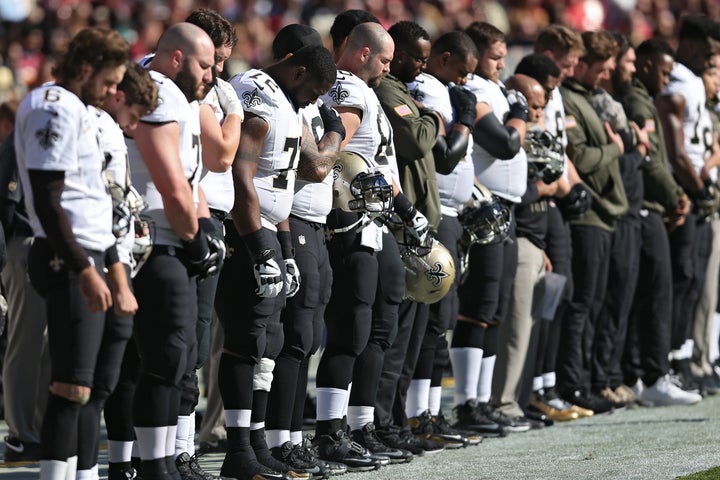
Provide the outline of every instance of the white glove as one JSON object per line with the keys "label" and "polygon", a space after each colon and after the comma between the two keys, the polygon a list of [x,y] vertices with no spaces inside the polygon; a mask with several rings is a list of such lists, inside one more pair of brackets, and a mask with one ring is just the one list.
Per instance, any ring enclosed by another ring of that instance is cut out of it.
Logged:
{"label": "white glove", "polygon": [[236,92],[232,86],[227,82],[217,77],[216,82],[215,89],[219,104],[226,116],[232,115],[236,115],[240,116],[241,120],[244,120],[244,112],[241,101],[238,97]]}
{"label": "white glove", "polygon": [[289,298],[293,297],[298,291],[300,287],[301,279],[299,269],[296,263],[295,259],[284,259],[286,270],[285,283],[285,287],[286,297]]}
{"label": "white glove", "polygon": [[429,228],[429,224],[427,218],[418,210],[416,210],[413,219],[407,223],[409,228],[407,229],[410,234],[424,246],[426,239]]}
{"label": "white glove", "polygon": [[274,298],[281,292],[284,287],[281,271],[276,261],[271,257],[264,259],[260,258],[254,266],[254,274],[258,288],[254,291],[258,296],[266,298]]}

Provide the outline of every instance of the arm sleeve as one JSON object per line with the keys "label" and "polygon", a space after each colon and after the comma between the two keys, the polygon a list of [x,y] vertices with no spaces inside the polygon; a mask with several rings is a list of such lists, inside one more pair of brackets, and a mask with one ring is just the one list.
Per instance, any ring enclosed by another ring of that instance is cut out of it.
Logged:
{"label": "arm sleeve", "polygon": [[514,158],[521,148],[521,141],[519,132],[515,128],[502,125],[494,114],[490,112],[478,120],[473,131],[473,138],[475,142],[493,156],[501,160],[508,160]]}
{"label": "arm sleeve", "polygon": [[437,141],[433,147],[433,154],[435,162],[435,166],[436,172],[445,175],[450,174],[461,160],[467,155],[468,138],[465,134],[453,129],[445,136],[439,136]]}
{"label": "arm sleeve", "polygon": [[53,249],[73,272],[78,272],[90,265],[87,254],[77,241],[74,235],[70,221],[61,204],[61,197],[64,186],[64,172],[60,171],[36,170],[29,170],[29,175],[36,213],[45,232],[48,241]]}
{"label": "arm sleeve", "polygon": [[436,142],[440,128],[438,116],[428,109],[419,110],[410,97],[398,88],[390,88],[381,84],[376,91],[382,107],[393,128],[394,142],[397,151],[403,159],[422,159],[432,148]]}

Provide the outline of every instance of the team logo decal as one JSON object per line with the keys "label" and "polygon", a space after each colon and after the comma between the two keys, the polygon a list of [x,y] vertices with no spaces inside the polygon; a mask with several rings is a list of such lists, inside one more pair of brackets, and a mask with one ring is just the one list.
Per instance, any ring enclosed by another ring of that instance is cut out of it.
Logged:
{"label": "team logo decal", "polygon": [[441,263],[437,262],[433,265],[435,266],[425,272],[427,279],[431,282],[434,287],[438,287],[442,282],[443,279],[449,277],[448,273],[445,272]]}
{"label": "team logo decal", "polygon": [[411,92],[411,96],[417,101],[422,103],[425,99],[425,94],[417,88]]}
{"label": "team logo decal", "polygon": [[332,169],[333,173],[333,179],[336,180],[340,177],[339,176],[343,169],[343,165],[339,163],[335,163]]}
{"label": "team logo decal", "polygon": [[41,147],[46,150],[56,143],[60,138],[60,136],[58,132],[54,130],[50,121],[48,121],[44,129],[37,130],[35,133],[35,137],[36,137]]}
{"label": "team logo decal", "polygon": [[340,104],[348,97],[350,93],[347,89],[343,89],[341,84],[337,82],[336,86],[331,89],[328,93],[333,100],[336,104]]}
{"label": "team logo decal", "polygon": [[64,264],[64,261],[56,255],[49,261],[49,265],[52,270],[57,273],[61,270]]}
{"label": "team logo decal", "polygon": [[299,235],[298,237],[298,241],[300,245],[305,245],[306,243],[306,239],[304,235]]}
{"label": "team logo decal", "polygon": [[258,93],[258,89],[256,88],[252,91],[247,91],[242,94],[242,97],[244,101],[246,108],[256,107],[262,104],[263,102],[261,98]]}

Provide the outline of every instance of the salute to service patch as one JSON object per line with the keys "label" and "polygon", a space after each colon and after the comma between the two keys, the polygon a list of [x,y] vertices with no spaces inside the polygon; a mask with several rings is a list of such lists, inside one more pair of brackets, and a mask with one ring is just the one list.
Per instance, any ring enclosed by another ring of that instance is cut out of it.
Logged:
{"label": "salute to service patch", "polygon": [[399,116],[403,117],[412,114],[412,110],[410,108],[407,104],[401,104],[403,105],[396,106],[394,109]]}
{"label": "salute to service patch", "polygon": [[567,115],[565,118],[565,128],[568,129],[573,128],[577,126],[577,123],[575,117],[571,115]]}

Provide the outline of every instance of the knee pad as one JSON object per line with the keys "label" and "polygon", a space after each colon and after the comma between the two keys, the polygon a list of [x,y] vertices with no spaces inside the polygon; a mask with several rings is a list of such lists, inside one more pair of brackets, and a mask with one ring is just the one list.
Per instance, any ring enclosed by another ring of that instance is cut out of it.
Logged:
{"label": "knee pad", "polygon": [[267,358],[261,358],[259,362],[255,365],[253,375],[253,390],[270,391],[273,377],[273,371],[275,364],[274,360]]}

